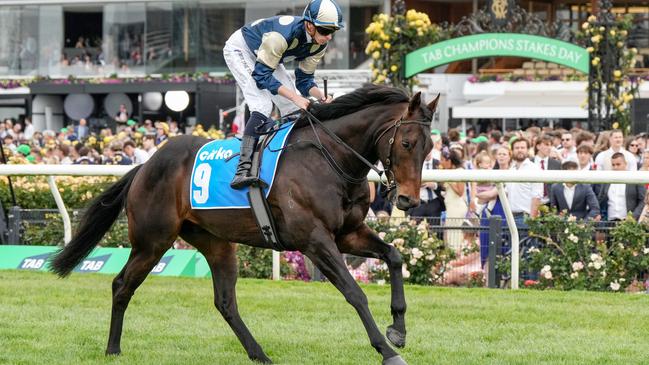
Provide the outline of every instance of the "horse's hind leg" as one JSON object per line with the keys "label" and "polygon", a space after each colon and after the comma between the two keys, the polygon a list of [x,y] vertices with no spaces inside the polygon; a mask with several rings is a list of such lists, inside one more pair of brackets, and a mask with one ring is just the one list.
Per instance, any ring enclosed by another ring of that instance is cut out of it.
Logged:
{"label": "horse's hind leg", "polygon": [[211,270],[214,290],[214,302],[216,307],[241,342],[251,360],[266,363],[272,363],[250,332],[240,316],[237,305],[235,287],[238,273],[236,251],[236,245],[218,239],[203,229],[193,224],[184,223],[180,236],[198,249],[205,257]]}
{"label": "horse's hind leg", "polygon": [[133,247],[128,260],[125,266],[114,280],[112,285],[113,297],[111,320],[108,343],[106,351],[106,355],[116,355],[121,353],[120,345],[124,315],[131,298],[136,290],[142,283],[167,250],[171,247],[178,232],[170,232],[171,227],[167,226],[168,232],[154,230],[145,232],[134,228],[135,225],[129,224],[129,236]]}
{"label": "horse's hind leg", "polygon": [[383,365],[405,365],[405,362],[388,344],[378,328],[369,310],[367,298],[359,286],[348,271],[331,233],[323,229],[316,228],[311,234],[311,241],[304,252],[332,283],[344,296],[347,301],[355,308],[361,319],[370,339],[371,344],[383,357]]}
{"label": "horse's hind leg", "polygon": [[342,252],[358,256],[376,258],[383,260],[387,265],[389,270],[391,285],[391,311],[393,318],[393,324],[388,327],[386,334],[391,343],[400,348],[405,347],[406,334],[405,319],[406,305],[403,282],[402,269],[402,257],[396,248],[382,241],[368,226],[364,225],[355,232],[339,237],[337,242]]}

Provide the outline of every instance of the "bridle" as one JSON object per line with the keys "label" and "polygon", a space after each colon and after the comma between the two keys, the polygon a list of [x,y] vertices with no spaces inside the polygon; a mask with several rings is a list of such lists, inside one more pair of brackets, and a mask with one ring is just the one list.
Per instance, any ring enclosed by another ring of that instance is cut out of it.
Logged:
{"label": "bridle", "polygon": [[397,184],[392,167],[392,160],[393,147],[396,135],[400,126],[406,124],[418,124],[429,128],[430,124],[419,120],[404,120],[402,116],[401,118],[397,120],[390,126],[380,133],[376,139],[375,144],[378,150],[380,140],[391,130],[393,130],[392,135],[388,141],[389,149],[388,156],[383,163],[385,176],[387,181],[385,185],[381,179],[381,184],[385,187],[382,190],[381,194],[384,198],[393,190],[397,188]]}
{"label": "bridle", "polygon": [[355,184],[359,184],[366,181],[366,177],[358,178],[344,171],[340,165],[335,160],[329,151],[323,145],[316,131],[314,123],[319,125],[323,130],[327,134],[339,144],[351,151],[360,161],[378,174],[380,178],[385,174],[386,180],[385,184],[381,178],[380,181],[383,186],[382,195],[384,197],[391,191],[397,188],[397,184],[392,169],[392,161],[393,147],[396,135],[400,126],[407,124],[418,124],[422,126],[429,127],[430,123],[418,120],[404,120],[403,116],[381,132],[375,140],[374,143],[378,151],[380,141],[391,129],[393,132],[388,142],[389,146],[388,157],[382,162],[385,169],[381,170],[346,143],[330,130],[311,113],[307,110],[302,110],[306,115],[318,143],[308,141],[321,151],[325,159],[337,174],[347,182]]}

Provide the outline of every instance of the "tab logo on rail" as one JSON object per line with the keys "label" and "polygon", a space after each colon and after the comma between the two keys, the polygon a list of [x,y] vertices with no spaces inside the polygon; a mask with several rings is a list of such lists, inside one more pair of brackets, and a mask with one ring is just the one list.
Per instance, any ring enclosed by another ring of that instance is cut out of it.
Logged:
{"label": "tab logo on rail", "polygon": [[47,254],[42,254],[28,257],[23,259],[17,268],[21,270],[41,270],[44,266],[46,262],[51,253],[45,253]]}
{"label": "tab logo on rail", "polygon": [[106,262],[111,257],[111,253],[107,255],[104,255],[86,259],[73,271],[77,272],[86,273],[99,272],[104,266]]}
{"label": "tab logo on rail", "polygon": [[175,256],[171,255],[170,256],[166,256],[162,258],[158,264],[152,269],[151,273],[155,275],[160,274],[167,268],[170,262],[173,258]]}

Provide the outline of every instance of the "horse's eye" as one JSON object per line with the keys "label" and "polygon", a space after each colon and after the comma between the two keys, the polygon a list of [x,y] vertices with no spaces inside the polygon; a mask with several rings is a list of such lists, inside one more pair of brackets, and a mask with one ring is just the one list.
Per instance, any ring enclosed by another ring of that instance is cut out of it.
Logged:
{"label": "horse's eye", "polygon": [[409,141],[405,140],[403,142],[402,140],[402,145],[404,148],[409,149],[411,145]]}

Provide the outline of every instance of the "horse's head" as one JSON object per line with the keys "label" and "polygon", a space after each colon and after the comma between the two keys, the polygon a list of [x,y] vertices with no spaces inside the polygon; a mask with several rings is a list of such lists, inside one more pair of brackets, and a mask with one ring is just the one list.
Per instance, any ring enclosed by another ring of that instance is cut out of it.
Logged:
{"label": "horse's head", "polygon": [[384,130],[379,137],[379,146],[389,146],[387,147],[380,147],[379,156],[385,168],[389,184],[395,189],[391,192],[391,197],[396,197],[396,206],[403,211],[418,206],[420,202],[419,195],[421,184],[421,173],[424,160],[432,149],[432,141],[430,137],[430,124],[439,99],[439,94],[428,106],[421,103],[421,93],[417,93],[411,98],[407,112],[402,116],[401,120]]}

